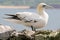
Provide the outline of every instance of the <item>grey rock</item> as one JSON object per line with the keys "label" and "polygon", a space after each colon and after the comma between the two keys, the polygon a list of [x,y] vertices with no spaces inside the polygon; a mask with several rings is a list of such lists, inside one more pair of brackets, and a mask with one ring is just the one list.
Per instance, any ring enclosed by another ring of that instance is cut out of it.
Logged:
{"label": "grey rock", "polygon": [[5,40],[10,36],[11,36],[11,33],[15,30],[13,29],[9,26],[0,24],[0,39]]}

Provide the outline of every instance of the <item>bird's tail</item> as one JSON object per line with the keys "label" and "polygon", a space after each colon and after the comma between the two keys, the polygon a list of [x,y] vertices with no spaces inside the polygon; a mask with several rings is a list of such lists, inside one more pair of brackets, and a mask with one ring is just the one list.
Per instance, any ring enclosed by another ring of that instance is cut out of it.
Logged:
{"label": "bird's tail", "polygon": [[3,17],[4,19],[5,20],[10,22],[19,23],[17,24],[21,23],[21,22],[17,16],[12,14],[4,14],[8,17]]}
{"label": "bird's tail", "polygon": [[4,17],[4,19],[14,19],[18,20],[19,19],[16,15],[10,14],[4,14],[9,17]]}

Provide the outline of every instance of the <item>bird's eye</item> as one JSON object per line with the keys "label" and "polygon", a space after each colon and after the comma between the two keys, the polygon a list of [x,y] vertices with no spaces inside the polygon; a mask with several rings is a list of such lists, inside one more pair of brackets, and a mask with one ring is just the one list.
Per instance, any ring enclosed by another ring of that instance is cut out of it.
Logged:
{"label": "bird's eye", "polygon": [[43,5],[44,8],[46,5]]}

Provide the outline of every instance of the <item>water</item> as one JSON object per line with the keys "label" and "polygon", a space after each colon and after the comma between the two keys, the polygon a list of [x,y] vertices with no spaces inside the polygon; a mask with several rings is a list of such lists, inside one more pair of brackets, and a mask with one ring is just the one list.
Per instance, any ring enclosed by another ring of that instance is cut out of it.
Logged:
{"label": "water", "polygon": [[[28,27],[26,27],[24,26],[19,24],[15,24],[10,22],[8,22],[4,20],[3,21],[3,17],[5,17],[4,13],[5,14],[14,14],[18,12],[24,12],[24,11],[28,12],[26,11],[31,12],[36,12],[36,10],[34,9],[13,9],[9,8],[11,9],[5,8],[0,8],[0,24],[8,25],[17,30],[17,31],[25,29],[30,30],[32,30]],[[47,26],[43,28],[40,29],[48,30],[46,29],[51,30],[55,30],[60,29],[60,9],[47,9],[46,12],[47,12],[49,16],[49,20]]]}

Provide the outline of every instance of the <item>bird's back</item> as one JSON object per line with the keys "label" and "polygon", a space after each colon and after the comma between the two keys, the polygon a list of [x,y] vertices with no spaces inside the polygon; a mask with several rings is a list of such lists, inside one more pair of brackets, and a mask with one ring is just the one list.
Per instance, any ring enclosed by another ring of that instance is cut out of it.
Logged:
{"label": "bird's back", "polygon": [[[19,12],[15,15],[15,17],[13,16],[10,19],[9,18],[7,19],[8,21],[14,22],[19,24],[21,24],[26,26],[32,26],[36,28],[40,28],[42,27],[45,26],[45,22],[44,19],[39,15],[37,13],[32,13],[32,12]],[[18,18],[17,20],[16,18]],[[10,15],[10,14],[9,15]],[[12,14],[11,15],[12,15]],[[15,17],[16,17],[16,18]]]}

